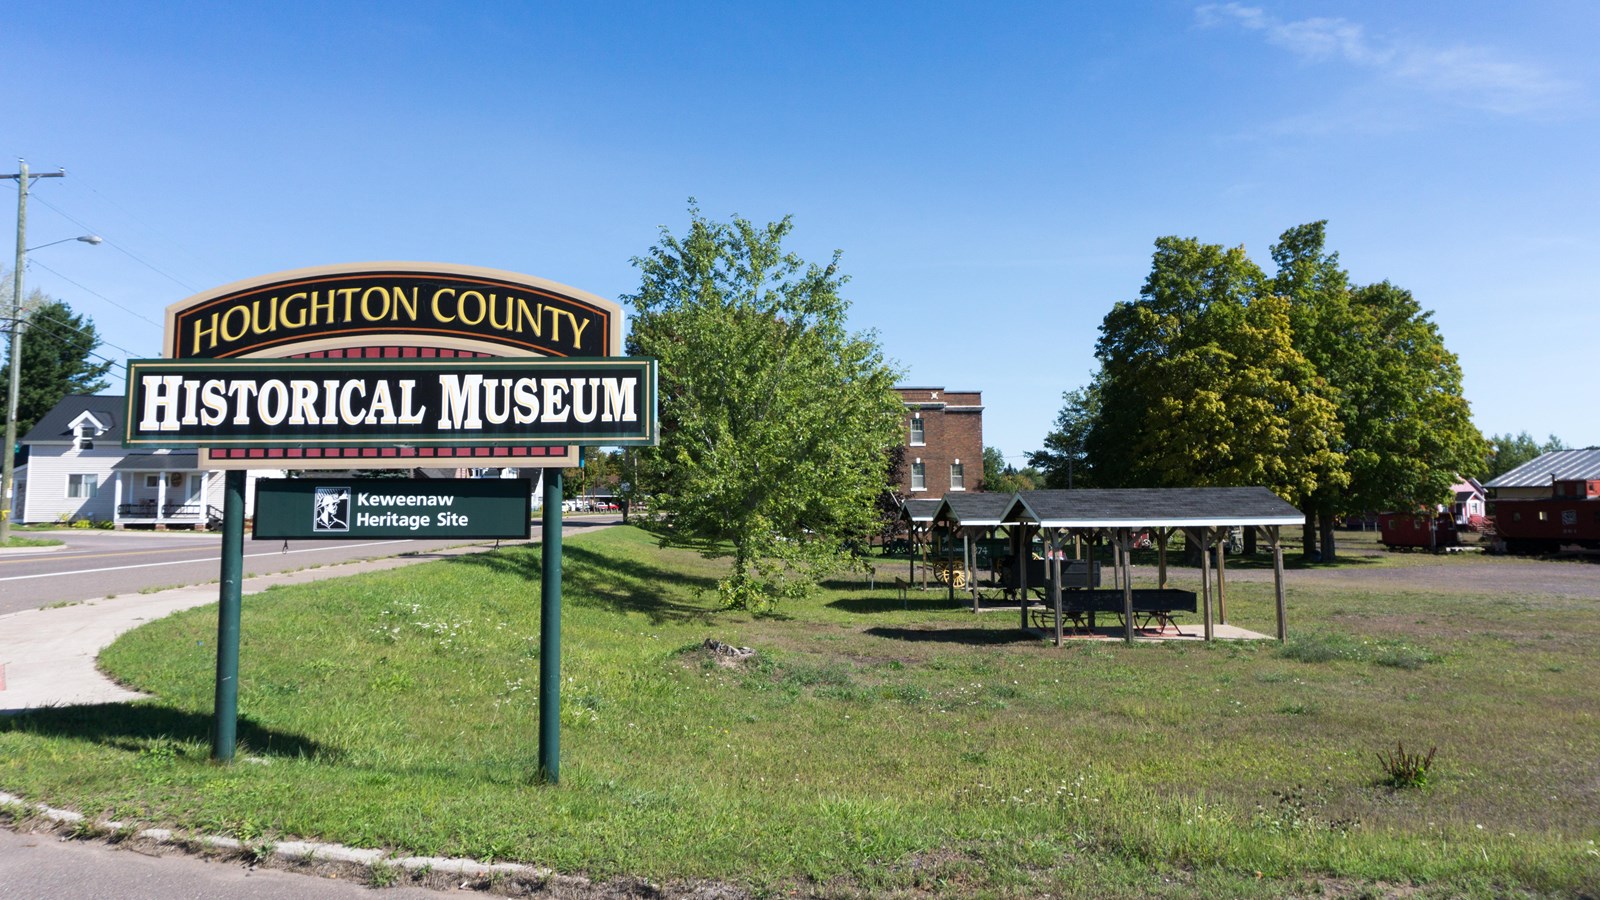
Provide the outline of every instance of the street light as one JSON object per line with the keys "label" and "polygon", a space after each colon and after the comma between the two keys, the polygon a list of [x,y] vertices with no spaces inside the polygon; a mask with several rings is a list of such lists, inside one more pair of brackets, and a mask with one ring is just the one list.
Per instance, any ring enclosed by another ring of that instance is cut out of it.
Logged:
{"label": "street light", "polygon": [[29,248],[25,252],[32,252],[36,250],[62,243],[73,241],[83,242],[93,245],[99,245],[105,241],[101,236],[94,234],[89,234],[71,238],[66,238]]}
{"label": "street light", "polygon": [[[11,357],[7,413],[3,451],[0,461],[0,546],[9,543],[11,516],[14,504],[13,491],[13,472],[17,435],[22,321],[21,312],[26,254],[26,201],[31,179],[65,176],[64,169],[57,172],[31,175],[25,161],[19,159],[19,173],[12,175],[0,175],[3,179],[16,179],[19,191],[15,264],[9,350]],[[47,243],[36,249],[70,241],[79,241],[93,245],[102,243],[103,239],[93,234]]]}

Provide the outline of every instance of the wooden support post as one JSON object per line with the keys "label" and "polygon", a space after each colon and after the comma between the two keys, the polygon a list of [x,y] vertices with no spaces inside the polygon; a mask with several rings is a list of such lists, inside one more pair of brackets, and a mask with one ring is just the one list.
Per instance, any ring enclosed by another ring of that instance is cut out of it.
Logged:
{"label": "wooden support post", "polygon": [[979,595],[976,572],[976,547],[971,540],[970,529],[963,528],[963,564],[967,571],[968,586],[971,594],[972,609],[974,613],[979,612]]}
{"label": "wooden support post", "polygon": [[1014,558],[1018,567],[1018,595],[1020,614],[1020,628],[1026,630],[1028,626],[1027,620],[1028,604],[1028,589],[1027,576],[1029,567],[1031,544],[1028,532],[1028,526],[1024,523],[1019,523],[1018,529],[1020,536],[1017,554]]}
{"label": "wooden support post", "polygon": [[1218,619],[1221,624],[1227,624],[1225,596],[1226,591],[1225,560],[1227,549],[1227,532],[1219,529],[1220,538],[1217,543],[1217,597]]}
{"label": "wooden support post", "polygon": [[1283,555],[1279,526],[1271,526],[1270,537],[1274,560],[1274,578],[1277,621],[1277,637],[1280,642],[1285,642],[1287,638],[1286,615],[1286,606],[1284,584]]}
{"label": "wooden support post", "polygon": [[[1131,572],[1124,568],[1122,575],[1124,631],[1126,642],[1130,644],[1134,641],[1134,625],[1133,602],[1131,583]],[[1122,565],[1126,567],[1131,554],[1131,529],[1118,529],[1116,540]]]}
{"label": "wooden support post", "polygon": [[1063,635],[1062,620],[1063,616],[1062,599],[1062,569],[1060,556],[1063,552],[1060,540],[1060,533],[1058,530],[1047,544],[1047,568],[1050,580],[1050,594],[1054,610],[1054,638],[1055,646],[1060,647],[1063,643]]}
{"label": "wooden support post", "polygon": [[1200,528],[1198,534],[1200,543],[1202,566],[1203,625],[1204,639],[1208,642],[1215,640],[1211,591],[1209,528]]}
{"label": "wooden support post", "polygon": [[1168,575],[1167,560],[1167,546],[1172,530],[1164,528],[1157,530],[1158,552],[1158,587],[1164,590],[1167,586]]}

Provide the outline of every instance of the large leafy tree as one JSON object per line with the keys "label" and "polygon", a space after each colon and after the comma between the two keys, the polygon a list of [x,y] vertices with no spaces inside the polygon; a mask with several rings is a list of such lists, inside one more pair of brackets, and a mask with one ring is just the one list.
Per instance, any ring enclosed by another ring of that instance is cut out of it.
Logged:
{"label": "large leafy tree", "polygon": [[1341,459],[1333,447],[1339,433],[1333,405],[1315,390],[1316,372],[1292,343],[1288,303],[1264,291],[1265,276],[1240,248],[1228,248],[1168,236],[1157,240],[1151,274],[1137,301],[1118,303],[1105,318],[1096,350],[1102,366],[1098,379],[1099,415],[1085,437],[1096,485],[1133,487],[1265,485],[1290,498],[1305,497],[1341,474]]}
{"label": "large leafy tree", "polygon": [[735,216],[730,222],[709,221],[691,204],[689,230],[680,238],[663,227],[658,243],[634,262],[642,274],[640,289],[625,299],[634,307],[629,352],[660,359],[662,445],[640,453],[640,476],[652,496],[651,514],[668,540],[701,541],[714,553],[731,546],[734,570],[719,586],[724,604],[759,609],[809,590],[823,574],[847,559],[845,550],[876,530],[875,501],[885,489],[885,451],[898,443],[903,406],[893,388],[897,374],[885,360],[873,334],[848,332],[838,252],[824,265],[808,263],[781,246],[793,226],[790,217],[762,226]]}
{"label": "large leafy tree", "polygon": [[[1326,395],[1337,405],[1348,482],[1335,487],[1332,482],[1304,499],[1304,509],[1319,520],[1323,559],[1332,559],[1336,552],[1333,522],[1335,515],[1387,509],[1408,509],[1443,501],[1457,478],[1478,469],[1484,454],[1482,438],[1471,421],[1469,407],[1462,394],[1462,375],[1457,358],[1446,350],[1439,329],[1410,293],[1387,282],[1353,288],[1336,255],[1325,250],[1325,222],[1319,221],[1286,230],[1271,252],[1279,268],[1271,288],[1289,300],[1295,343],[1315,367]],[[1315,548],[1315,538],[1308,532],[1306,547]]]}
{"label": "large leafy tree", "polygon": [[[74,314],[69,305],[34,291],[29,295],[23,328],[18,391],[18,437],[24,435],[65,396],[75,394],[94,394],[109,387],[103,376],[111,369],[112,361],[97,357],[95,350],[101,343],[93,322],[85,316]],[[7,372],[11,362],[8,349],[5,364]]]}

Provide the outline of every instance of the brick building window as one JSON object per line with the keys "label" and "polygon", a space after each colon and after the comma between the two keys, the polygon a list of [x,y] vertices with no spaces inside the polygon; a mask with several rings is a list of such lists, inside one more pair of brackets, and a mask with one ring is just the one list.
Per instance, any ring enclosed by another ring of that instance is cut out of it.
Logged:
{"label": "brick building window", "polygon": [[926,491],[926,475],[924,463],[920,459],[913,462],[911,470],[911,490],[916,491]]}
{"label": "brick building window", "polygon": [[964,490],[964,472],[962,464],[958,459],[951,464],[950,471],[950,489],[953,491],[960,491]]}
{"label": "brick building window", "polygon": [[924,423],[920,414],[913,414],[910,424],[910,437],[909,442],[911,445],[918,446],[925,444],[925,438]]}

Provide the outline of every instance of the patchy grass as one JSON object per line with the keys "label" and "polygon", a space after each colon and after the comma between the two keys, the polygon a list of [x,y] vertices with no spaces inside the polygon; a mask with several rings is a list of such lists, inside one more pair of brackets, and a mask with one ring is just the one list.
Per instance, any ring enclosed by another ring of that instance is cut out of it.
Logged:
{"label": "patchy grass", "polygon": [[[215,608],[185,612],[127,634],[101,657],[107,671],[160,699],[139,704],[46,710],[0,721],[0,789],[101,817],[219,831],[254,840],[301,836],[422,853],[519,860],[589,876],[723,880],[768,893],[1129,896],[1371,895],[1396,890],[1420,896],[1580,895],[1600,887],[1600,616],[1574,598],[1462,591],[1389,593],[1289,584],[1291,643],[1074,644],[1058,649],[1017,632],[1014,614],[973,616],[937,592],[914,592],[904,610],[892,586],[841,581],[819,597],[763,617],[717,611],[712,591],[723,565],[621,528],[566,541],[561,784],[537,785],[538,548],[515,548],[352,578],[276,589],[245,599],[240,684],[240,764],[221,768],[206,761],[214,671]],[[1438,748],[1423,789],[1389,788],[1378,759],[1397,745]],[[1229,622],[1267,633],[1274,625],[1270,583],[1229,583]],[[735,666],[721,665],[700,649],[707,636],[758,651]]]}
{"label": "patchy grass", "polygon": [[0,543],[0,549],[29,548],[57,546],[62,545],[63,541],[52,538],[29,537],[12,533],[4,543]]}

